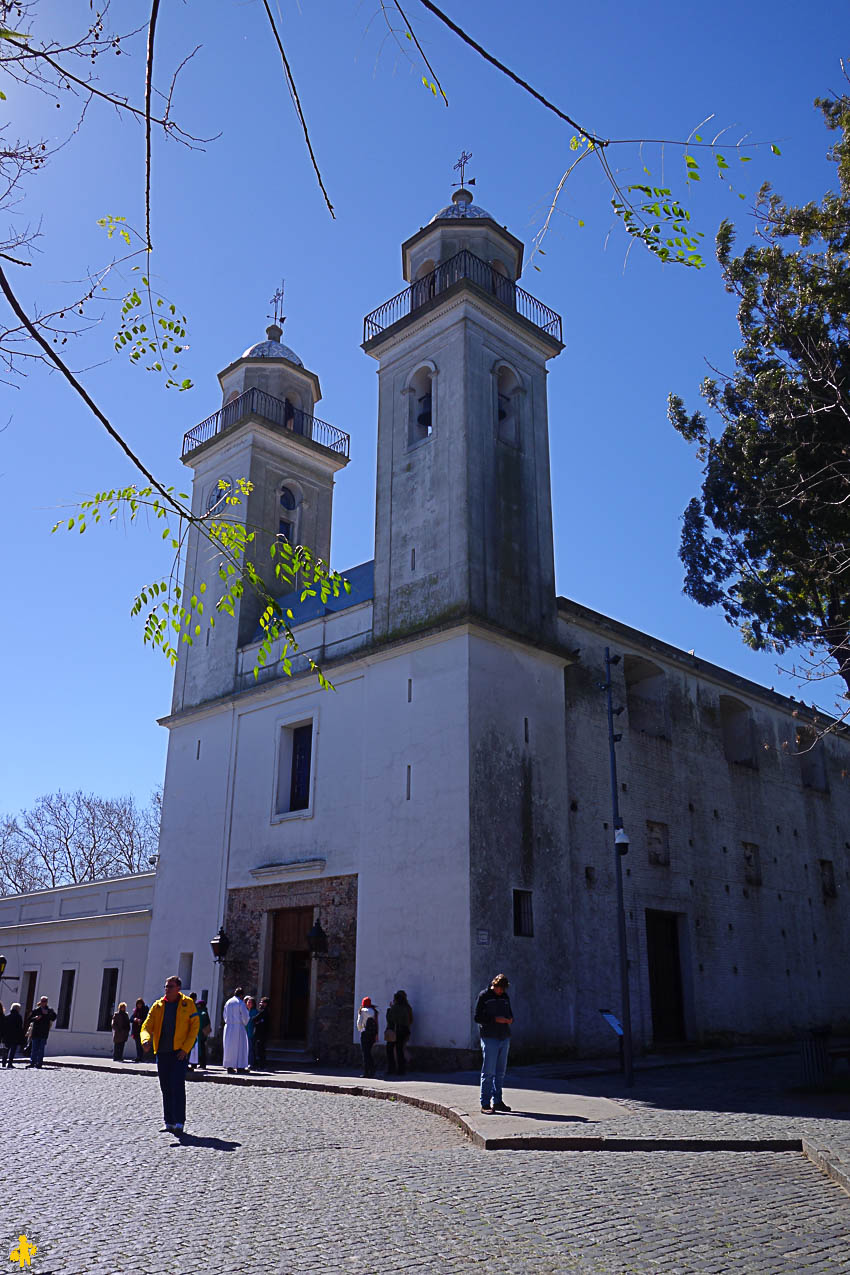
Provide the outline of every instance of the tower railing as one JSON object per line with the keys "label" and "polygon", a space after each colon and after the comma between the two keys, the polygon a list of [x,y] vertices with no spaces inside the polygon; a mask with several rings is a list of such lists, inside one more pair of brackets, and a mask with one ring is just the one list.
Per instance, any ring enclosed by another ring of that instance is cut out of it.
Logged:
{"label": "tower railing", "polygon": [[560,342],[562,338],[562,317],[532,296],[489,263],[464,249],[440,265],[365,317],[364,322],[364,342],[384,331],[404,317],[414,313],[424,305],[462,279],[469,279],[491,295],[502,306],[518,314]]}
{"label": "tower railing", "polygon": [[321,445],[348,458],[351,437],[336,427],[297,408],[287,400],[277,398],[257,388],[253,387],[184,434],[181,456],[185,456],[196,448],[248,416],[255,415],[291,432]]}

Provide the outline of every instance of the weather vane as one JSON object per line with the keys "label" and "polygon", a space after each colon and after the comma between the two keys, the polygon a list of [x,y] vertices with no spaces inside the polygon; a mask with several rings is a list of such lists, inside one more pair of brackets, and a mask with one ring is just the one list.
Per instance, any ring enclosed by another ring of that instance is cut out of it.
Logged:
{"label": "weather vane", "polygon": [[285,286],[285,280],[280,280],[282,281],[270,300],[273,307],[273,315],[267,317],[273,317],[274,322],[277,326],[281,326],[284,318],[282,314]]}
{"label": "weather vane", "polygon": [[475,178],[469,179],[468,183],[465,182],[465,168],[472,158],[472,154],[462,150],[459,160],[453,165],[453,171],[460,171],[460,182],[455,182],[451,185],[458,186],[462,188],[466,185],[470,186],[475,185]]}

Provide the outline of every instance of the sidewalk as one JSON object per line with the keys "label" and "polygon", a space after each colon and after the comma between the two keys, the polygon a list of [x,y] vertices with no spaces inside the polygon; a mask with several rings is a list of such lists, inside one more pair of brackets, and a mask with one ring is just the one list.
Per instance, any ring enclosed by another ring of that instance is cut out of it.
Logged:
{"label": "sidewalk", "polygon": [[[480,1113],[477,1072],[414,1074],[404,1078],[360,1079],[352,1069],[278,1070],[230,1076],[218,1065],[196,1074],[191,1083],[310,1089],[403,1102],[442,1115],[462,1128],[481,1149],[652,1151],[656,1150],[801,1151],[850,1194],[850,1094],[797,1094],[798,1055],[754,1048],[642,1060],[636,1071],[634,1088],[626,1089],[620,1075],[604,1069],[606,1063],[555,1063],[509,1068],[504,1099],[512,1108],[511,1114],[487,1115]],[[150,1063],[115,1063],[108,1059],[48,1056],[45,1064],[154,1078],[156,1068]]]}

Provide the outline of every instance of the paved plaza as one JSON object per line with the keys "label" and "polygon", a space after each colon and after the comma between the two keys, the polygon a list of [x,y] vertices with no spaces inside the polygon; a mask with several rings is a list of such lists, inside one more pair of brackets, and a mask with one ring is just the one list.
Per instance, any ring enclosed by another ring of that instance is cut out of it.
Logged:
{"label": "paved plaza", "polygon": [[[187,1135],[182,1142],[161,1131],[158,1085],[146,1068],[116,1073],[47,1067],[0,1074],[8,1143],[2,1178],[3,1267],[21,1232],[38,1244],[33,1275],[211,1275],[299,1275],[303,1272],[350,1272],[360,1275],[396,1270],[424,1272],[725,1272],[850,1272],[850,1198],[798,1152],[480,1150],[452,1122],[401,1103],[341,1094],[230,1084],[190,1084]],[[661,1103],[641,1096],[624,1104],[614,1122],[673,1127],[673,1096]],[[714,1075],[716,1088],[692,1119],[702,1126],[719,1103],[723,1068],[696,1070]],[[597,1095],[618,1083],[611,1079],[584,1085]],[[673,1084],[666,1073],[655,1080],[660,1095]],[[694,1075],[689,1082],[695,1091],[712,1085]]]}

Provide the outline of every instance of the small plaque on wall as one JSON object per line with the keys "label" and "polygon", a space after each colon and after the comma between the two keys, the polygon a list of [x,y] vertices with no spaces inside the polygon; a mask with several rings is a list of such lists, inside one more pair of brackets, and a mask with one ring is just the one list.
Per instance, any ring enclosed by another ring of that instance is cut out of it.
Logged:
{"label": "small plaque on wall", "polygon": [[489,930],[478,929],[477,934],[477,941],[479,945],[489,945],[490,941],[490,935]]}

